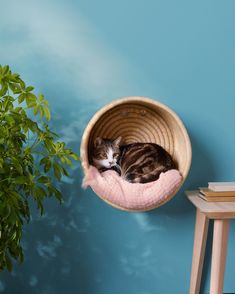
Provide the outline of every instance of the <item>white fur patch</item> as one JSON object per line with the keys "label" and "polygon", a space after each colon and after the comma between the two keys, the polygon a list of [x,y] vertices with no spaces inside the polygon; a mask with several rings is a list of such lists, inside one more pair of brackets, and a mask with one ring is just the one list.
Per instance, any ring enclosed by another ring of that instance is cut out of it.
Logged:
{"label": "white fur patch", "polygon": [[108,155],[107,153],[108,160],[109,162],[113,162],[113,152],[112,148],[109,148],[108,151]]}
{"label": "white fur patch", "polygon": [[94,159],[95,163],[100,167],[110,168],[116,165],[117,161],[114,157],[113,159],[113,149],[111,148],[109,148],[107,154],[107,159],[104,159],[100,160]]}

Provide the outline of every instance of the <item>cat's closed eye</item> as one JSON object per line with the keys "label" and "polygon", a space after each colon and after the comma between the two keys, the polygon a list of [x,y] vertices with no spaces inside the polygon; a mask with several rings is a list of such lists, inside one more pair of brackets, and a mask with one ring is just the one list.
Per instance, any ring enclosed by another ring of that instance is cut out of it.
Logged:
{"label": "cat's closed eye", "polygon": [[102,152],[96,155],[97,160],[98,159],[102,159],[107,158],[107,154],[104,152]]}

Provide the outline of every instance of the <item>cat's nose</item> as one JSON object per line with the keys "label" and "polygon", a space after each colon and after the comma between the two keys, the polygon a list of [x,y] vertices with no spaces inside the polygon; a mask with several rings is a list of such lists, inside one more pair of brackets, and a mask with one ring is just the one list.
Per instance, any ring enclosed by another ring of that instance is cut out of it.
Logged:
{"label": "cat's nose", "polygon": [[112,161],[108,163],[111,165],[112,163],[113,165],[113,161]]}

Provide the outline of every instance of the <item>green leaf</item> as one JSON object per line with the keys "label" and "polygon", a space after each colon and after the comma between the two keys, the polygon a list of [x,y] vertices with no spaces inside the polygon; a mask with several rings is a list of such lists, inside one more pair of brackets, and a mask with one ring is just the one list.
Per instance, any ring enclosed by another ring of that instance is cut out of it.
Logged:
{"label": "green leaf", "polygon": [[6,75],[9,71],[9,65],[5,65],[2,70],[3,75]]}
{"label": "green leaf", "polygon": [[1,87],[0,92],[0,97],[5,95],[7,92],[8,88],[6,83],[2,82],[0,83]]}
{"label": "green leaf", "polygon": [[[8,124],[14,124],[15,122],[14,117],[11,115],[5,115],[5,119]],[[7,108],[7,105],[6,106]]]}
{"label": "green leaf", "polygon": [[45,157],[41,159],[40,164],[40,165],[44,165],[44,172],[48,172],[50,170],[51,166],[51,161],[49,157]]}
{"label": "green leaf", "polygon": [[12,241],[16,239],[17,233],[15,232],[14,231],[11,237],[11,239]]}
{"label": "green leaf", "polygon": [[38,104],[34,106],[34,115],[37,115],[39,110],[39,105]]}
{"label": "green leaf", "polygon": [[49,104],[49,102],[48,101],[44,99],[43,104],[48,106]]}
{"label": "green leaf", "polygon": [[30,93],[26,93],[25,95],[26,101],[27,106],[30,108],[36,106],[37,104],[36,100],[37,100],[36,96],[34,94]]}
{"label": "green leaf", "polygon": [[[23,262],[23,253],[21,242],[24,224],[30,221],[30,210],[29,199],[33,199],[42,214],[44,210],[44,201],[46,197],[53,197],[62,202],[62,194],[53,184],[61,180],[62,175],[69,176],[69,174],[64,167],[65,164],[72,164],[71,158],[76,160],[80,158],[69,148],[66,148],[66,143],[57,141],[58,135],[50,130],[46,120],[50,120],[51,114],[48,102],[41,93],[37,98],[33,92],[34,88],[25,84],[18,73],[12,73],[8,65],[0,66],[0,176],[0,265],[0,270],[8,269],[12,271],[12,260]],[[28,109],[32,107],[33,113]],[[39,119],[38,113],[43,119]]]}
{"label": "green leaf", "polygon": [[38,186],[36,186],[33,191],[33,194],[34,198],[36,201],[38,205],[38,210],[39,208],[42,215],[44,211],[43,205],[43,202],[42,202],[47,193],[46,192],[42,187]]}
{"label": "green leaf", "polygon": [[6,99],[3,104],[5,112],[7,112],[13,109],[13,103],[8,99]]}
{"label": "green leaf", "polygon": [[69,176],[69,175],[65,168],[63,166],[62,169],[63,175],[68,176]]}
{"label": "green leaf", "polygon": [[80,160],[80,158],[77,154],[73,153],[70,153],[69,156],[71,157],[75,160]]}
{"label": "green leaf", "polygon": [[21,247],[19,247],[19,256],[18,254],[20,263],[23,263],[24,259],[24,257],[23,252]]}
{"label": "green leaf", "polygon": [[19,83],[19,75],[14,73],[15,74],[8,74],[8,77],[10,81],[14,82]]}
{"label": "green leaf", "polygon": [[51,168],[51,161],[50,160],[45,164],[44,168],[44,172],[47,173]]}
{"label": "green leaf", "polygon": [[57,199],[61,204],[62,201],[62,195],[60,191],[55,188],[55,190],[54,194]]}
{"label": "green leaf", "polygon": [[15,178],[14,181],[15,184],[27,184],[27,179],[28,181],[27,177],[23,176],[19,176]]}
{"label": "green leaf", "polygon": [[26,95],[27,94],[23,93],[19,95],[18,98],[18,103],[21,103],[25,100],[26,96]]}
{"label": "green leaf", "polygon": [[45,118],[49,121],[51,117],[50,111],[48,107],[47,106],[43,106],[43,110]]}
{"label": "green leaf", "polygon": [[6,254],[5,255],[6,266],[9,272],[10,271],[11,273],[13,266],[12,268],[12,263],[9,256]]}
{"label": "green leaf", "polygon": [[24,80],[23,82],[20,78],[19,80],[19,84],[20,83],[22,89],[25,90],[26,84],[25,86]]}
{"label": "green leaf", "polygon": [[51,184],[48,188],[48,190],[51,195],[54,194],[57,199],[61,204],[62,200],[62,196],[61,192],[52,185]]}
{"label": "green leaf", "polygon": [[30,92],[35,89],[33,88],[35,87],[29,86],[28,87],[27,86],[25,90],[26,92]]}
{"label": "green leaf", "polygon": [[40,94],[38,96],[39,103],[40,102],[44,101],[44,95]]}
{"label": "green leaf", "polygon": [[20,163],[19,159],[15,158],[12,158],[13,167],[18,171],[18,173],[22,175],[23,173],[23,169]]}
{"label": "green leaf", "polygon": [[67,157],[64,157],[65,159],[66,164],[71,165],[72,165],[72,161]]}
{"label": "green leaf", "polygon": [[38,183],[44,183],[45,184],[50,183],[50,181],[49,177],[43,176],[42,176],[37,179]]}
{"label": "green leaf", "polygon": [[9,86],[10,88],[14,94],[18,94],[22,92],[21,89],[20,85],[16,83],[9,83]]}
{"label": "green leaf", "polygon": [[44,113],[43,106],[41,105],[39,105],[39,110],[41,119],[44,115]]}
{"label": "green leaf", "polygon": [[47,162],[49,158],[50,157],[45,157],[40,160],[40,165],[45,165]]}
{"label": "green leaf", "polygon": [[53,164],[53,166],[54,174],[59,181],[61,180],[61,175],[62,177],[60,168],[59,163],[58,165],[55,161]]}

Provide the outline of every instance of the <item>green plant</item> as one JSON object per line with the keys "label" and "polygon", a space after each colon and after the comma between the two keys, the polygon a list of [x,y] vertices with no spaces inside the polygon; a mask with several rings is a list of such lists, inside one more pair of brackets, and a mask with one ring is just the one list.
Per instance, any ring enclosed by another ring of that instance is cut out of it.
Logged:
{"label": "green plant", "polygon": [[[68,176],[65,166],[72,165],[72,159],[77,160],[80,158],[70,148],[66,148],[65,143],[58,141],[58,135],[50,130],[46,121],[50,120],[50,112],[48,102],[41,94],[37,96],[32,92],[34,88],[30,86],[26,86],[25,82],[21,79],[19,74],[12,73],[8,66],[0,66],[0,171],[0,270],[6,269],[12,270],[12,259],[23,262],[23,253],[21,244],[22,230],[24,224],[30,221],[29,199],[31,198],[35,201],[40,212],[43,213],[43,200],[47,197],[56,197],[61,203],[62,197],[61,192],[57,189],[54,182],[60,181],[62,176]],[[34,121],[31,117],[37,117],[38,122]]]}

